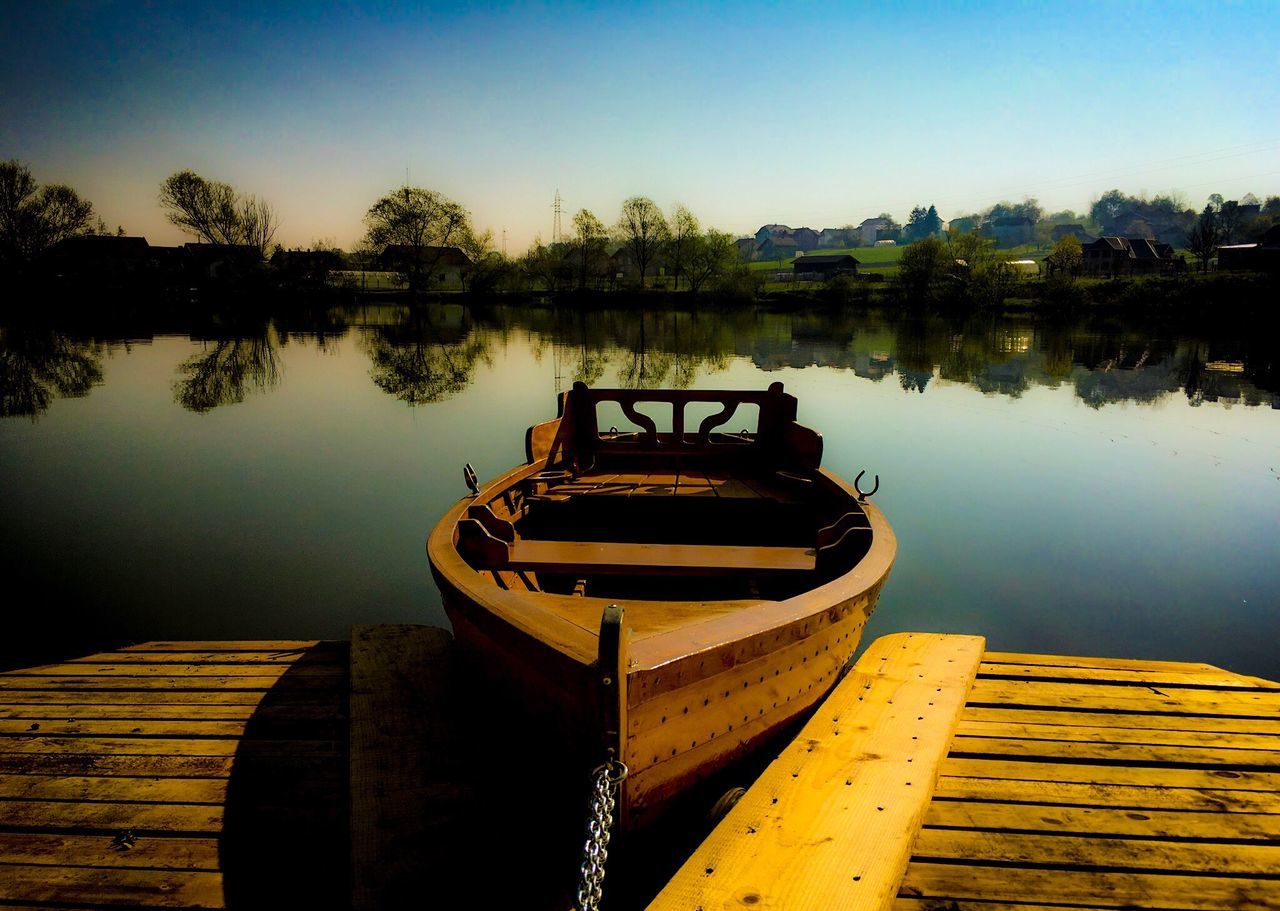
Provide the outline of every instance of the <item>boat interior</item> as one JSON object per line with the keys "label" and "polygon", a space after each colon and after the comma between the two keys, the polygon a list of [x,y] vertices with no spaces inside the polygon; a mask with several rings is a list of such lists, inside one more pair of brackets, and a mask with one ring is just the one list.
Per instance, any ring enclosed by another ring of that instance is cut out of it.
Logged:
{"label": "boat interior", "polygon": [[525,446],[530,468],[477,493],[456,526],[455,543],[462,558],[499,588],[550,595],[650,601],[710,602],[787,599],[849,571],[871,547],[871,524],[856,494],[821,470],[822,436],[796,422],[796,400],[776,382],[766,391],[638,390],[592,389],[580,383],[560,397],[559,417],[529,429]]}

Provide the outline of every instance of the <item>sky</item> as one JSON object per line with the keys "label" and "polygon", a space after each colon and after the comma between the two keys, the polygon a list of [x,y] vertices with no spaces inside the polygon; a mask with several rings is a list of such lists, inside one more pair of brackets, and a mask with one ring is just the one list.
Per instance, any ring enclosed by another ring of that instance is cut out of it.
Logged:
{"label": "sky", "polygon": [[1114,187],[1133,194],[1180,193],[1198,210],[1208,195],[1280,194],[1280,3],[1051,3],[639,4],[360,4],[72,2],[7,3],[0,35],[0,156],[27,163],[40,183],[68,183],[91,201],[106,222],[161,245],[184,240],[157,204],[159,183],[186,167],[271,201],[281,220],[276,239],[290,248],[326,239],[348,249],[363,235],[363,215],[377,198],[408,181],[454,198],[513,255],[552,235],[555,191],[564,199],[564,227],[581,207],[612,224],[625,197],[644,194],[666,209],[683,202],[708,226],[746,235],[765,223],[837,227],[888,211],[902,222],[913,206],[935,204],[944,219],[1032,195],[1048,210],[1086,210],[1091,199]]}

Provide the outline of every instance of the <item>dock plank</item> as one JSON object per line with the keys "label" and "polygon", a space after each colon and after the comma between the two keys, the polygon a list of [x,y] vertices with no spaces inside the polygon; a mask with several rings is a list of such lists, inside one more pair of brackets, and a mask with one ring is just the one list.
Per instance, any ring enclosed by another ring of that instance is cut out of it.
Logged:
{"label": "dock plank", "polygon": [[1280,735],[1280,715],[1272,718],[1239,717],[1215,715],[1165,714],[1109,712],[1092,712],[1074,709],[1044,710],[1003,707],[985,707],[969,705],[964,711],[961,722],[993,722],[1005,724],[1030,724],[1063,725],[1115,729],[1152,729],[1162,731],[1182,731]]}
{"label": "dock plank", "polygon": [[215,837],[138,837],[130,849],[124,851],[113,845],[111,836],[34,832],[0,832],[0,864],[21,864],[63,866],[170,869],[215,872],[219,870],[219,839]]}
{"label": "dock plank", "polygon": [[1280,768],[1280,752],[1268,750],[1136,744],[1021,739],[957,735],[953,748],[954,754],[1038,758],[1071,762],[1092,761],[1193,766],[1240,766],[1260,768]]}
{"label": "dock plank", "polygon": [[457,867],[456,838],[461,809],[472,802],[465,785],[458,731],[451,710],[455,704],[451,638],[444,630],[412,626],[357,627],[352,632],[350,780],[350,907],[356,911],[417,906],[424,900],[424,883],[441,890],[442,878]]}
{"label": "dock plank", "polygon": [[980,678],[997,678],[1065,681],[1081,680],[1147,687],[1164,685],[1222,689],[1259,689],[1269,691],[1280,691],[1280,687],[1263,687],[1255,683],[1247,683],[1237,675],[1215,669],[1188,671],[1176,671],[1150,668],[1145,669],[1074,667],[1059,665],[1026,665],[984,662],[979,668]]}
{"label": "dock plank", "polygon": [[1041,740],[1111,744],[1170,745],[1202,747],[1245,748],[1267,750],[1280,750],[1280,733],[1253,733],[1210,731],[1189,731],[1152,726],[1139,728],[1045,724],[1002,723],[998,721],[970,721],[965,715],[957,728],[957,736],[984,738],[1013,738],[1026,741],[1037,741]]}
{"label": "dock plank", "polygon": [[41,775],[0,775],[0,798],[9,799],[13,798],[76,801],[93,800],[198,804],[221,804],[226,798],[227,786],[225,780],[192,778],[184,779]]}
{"label": "dock plank", "polygon": [[936,907],[950,908],[953,900],[991,901],[1016,903],[1036,900],[1071,907],[1151,909],[1189,909],[1193,911],[1214,911],[1231,908],[1237,911],[1269,911],[1279,906],[1276,881],[1242,876],[1174,875],[1124,872],[1099,872],[1083,870],[1048,870],[1022,866],[993,866],[912,862],[903,881],[901,898],[933,898]]}
{"label": "dock plank", "polygon": [[751,904],[789,909],[881,907],[894,896],[941,761],[981,656],[983,639],[972,637],[901,634],[877,640],[792,743],[749,790],[652,903],[651,910]]}
{"label": "dock plank", "polygon": [[1232,790],[1198,787],[1173,787],[1109,784],[1094,781],[1084,782],[1030,781],[1014,779],[960,777],[944,775],[939,780],[934,793],[936,799],[1009,802],[1086,807],[1121,807],[1135,810],[1168,809],[1223,813],[1234,812],[1280,813],[1280,793],[1269,791]]}
{"label": "dock plank", "polygon": [[917,841],[914,856],[919,861],[960,861],[1015,865],[1037,865],[1154,872],[1229,874],[1233,876],[1247,875],[1275,875],[1280,869],[1280,844],[1222,844],[1152,839],[1089,837],[979,831],[972,832],[924,827]]}
{"label": "dock plank", "polygon": [[223,875],[217,872],[182,870],[165,870],[13,864],[4,866],[0,882],[0,899],[27,902],[87,903],[96,907],[104,905],[124,905],[169,908],[217,909],[224,907]]}
{"label": "dock plank", "polygon": [[1186,838],[1266,841],[1280,839],[1280,816],[1264,813],[1209,813],[1150,809],[1140,812],[1117,808],[1045,807],[1017,803],[977,802],[934,799],[925,815],[925,825],[938,827],[1152,838]]}
{"label": "dock plank", "polygon": [[1213,769],[1196,769],[1165,767],[1138,767],[1028,760],[1010,757],[980,759],[951,755],[943,762],[943,775],[1065,782],[1084,782],[1159,787],[1215,788],[1272,791],[1280,792],[1280,773],[1229,768]]}

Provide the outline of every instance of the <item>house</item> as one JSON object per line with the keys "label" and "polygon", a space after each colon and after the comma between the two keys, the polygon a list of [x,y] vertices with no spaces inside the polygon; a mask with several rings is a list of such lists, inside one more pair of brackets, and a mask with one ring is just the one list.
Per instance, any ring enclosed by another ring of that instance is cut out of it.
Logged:
{"label": "house", "polygon": [[802,227],[794,230],[793,235],[796,241],[797,248],[802,251],[806,251],[818,248],[819,244],[819,233],[808,227]]}
{"label": "house", "polygon": [[792,273],[796,280],[819,280],[824,281],[839,275],[856,276],[860,262],[850,254],[801,255],[794,260]]}
{"label": "house", "polygon": [[878,234],[884,231],[889,227],[890,223],[887,219],[877,217],[865,219],[859,226],[858,229],[861,235],[862,245],[867,246],[871,246],[875,244],[878,238]]}
{"label": "house", "polygon": [[782,236],[778,237],[771,237],[760,243],[757,248],[757,259],[764,260],[771,260],[788,258],[794,256],[800,251],[796,239],[792,236]]}
{"label": "house", "polygon": [[1064,237],[1069,236],[1074,236],[1083,245],[1094,242],[1097,238],[1087,233],[1083,225],[1077,224],[1058,224],[1053,227],[1051,231],[1051,239],[1055,244]]}
{"label": "house", "polygon": [[841,249],[854,246],[854,237],[850,236],[854,229],[834,228],[824,228],[818,234],[817,249]]}
{"label": "house", "polygon": [[609,274],[616,281],[627,281],[638,280],[640,276],[638,267],[627,246],[621,246],[609,256]]}
{"label": "house", "polygon": [[425,277],[427,284],[440,288],[454,290],[462,288],[464,276],[468,273],[473,264],[469,257],[457,246],[436,246],[428,245],[415,249],[412,245],[398,244],[388,244],[378,258],[382,269],[407,274],[417,272]]}
{"label": "house", "polygon": [[242,275],[260,266],[263,261],[262,251],[256,246],[245,244],[226,244],[188,243],[183,246],[183,266],[189,276],[216,279],[224,279]]}
{"label": "house", "polygon": [[771,238],[786,237],[791,237],[793,233],[792,229],[788,226],[780,224],[768,224],[759,228],[755,234],[755,238],[758,244],[762,244],[767,240]]}
{"label": "house", "polygon": [[1183,261],[1174,255],[1172,245],[1155,242],[1143,237],[1104,236],[1082,247],[1083,271],[1088,275],[1148,274],[1177,271],[1183,267]]}
{"label": "house", "polygon": [[1225,271],[1260,271],[1280,273],[1280,225],[1274,225],[1264,233],[1257,243],[1224,246],[1218,249],[1218,269]]}
{"label": "house", "polygon": [[1031,219],[1023,216],[1009,216],[995,219],[988,224],[988,233],[995,241],[998,248],[1008,248],[1030,243],[1033,237],[1034,225]]}
{"label": "house", "polygon": [[739,261],[748,262],[753,260],[757,251],[758,243],[753,237],[737,238],[734,243]]}
{"label": "house", "polygon": [[977,216],[964,216],[951,220],[948,224],[948,230],[963,233],[970,233],[976,230],[980,227],[980,218]]}
{"label": "house", "polygon": [[53,245],[40,256],[40,265],[55,274],[103,277],[113,277],[137,273],[146,268],[150,260],[149,245],[144,237],[97,235],[83,235],[67,238]]}

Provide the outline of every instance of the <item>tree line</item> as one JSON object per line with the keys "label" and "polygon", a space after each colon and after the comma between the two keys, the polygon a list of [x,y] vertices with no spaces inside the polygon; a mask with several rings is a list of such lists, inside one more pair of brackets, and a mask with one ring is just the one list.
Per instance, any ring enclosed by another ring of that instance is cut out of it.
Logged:
{"label": "tree line", "polygon": [[[546,244],[537,238],[525,254],[512,259],[494,249],[492,232],[476,230],[466,207],[433,190],[405,185],[377,199],[364,214],[365,233],[353,251],[345,255],[331,244],[313,243],[309,253],[324,257],[324,271],[349,267],[397,272],[412,291],[424,290],[439,282],[441,266],[460,250],[467,260],[459,274],[466,290],[525,289],[551,291],[598,290],[633,284],[644,288],[661,277],[666,288],[692,292],[749,285],[750,279],[731,234],[702,226],[689,208],[676,203],[668,215],[648,196],[626,198],[611,225],[586,208],[573,215],[571,234]],[[953,219],[947,233],[935,205],[914,206],[904,225],[883,212],[878,236],[905,241],[918,248],[904,254],[899,283],[930,283],[919,276],[955,271],[956,260],[966,264],[966,282],[980,285],[1008,272],[993,253],[988,227],[1004,219],[1025,219],[1035,226],[1036,240],[1048,243],[1051,227],[1064,223],[1139,236],[1151,225],[1185,225],[1185,246],[1205,269],[1220,246],[1255,238],[1280,220],[1280,196],[1270,196],[1263,202],[1251,193],[1237,201],[1213,194],[1198,217],[1180,195],[1132,196],[1115,189],[1093,200],[1087,212],[1046,212],[1035,198],[998,202],[981,212]],[[0,163],[0,265],[9,271],[31,263],[60,241],[82,235],[125,234],[122,226],[112,231],[73,188],[59,184],[39,185],[25,165],[12,160]],[[189,170],[176,171],[159,185],[158,200],[169,221],[201,243],[240,248],[278,264],[288,258],[278,244],[271,247],[280,222],[270,202]],[[1079,242],[1062,238],[1048,258],[1053,271],[1071,275],[1079,269]],[[851,246],[856,244],[856,229],[849,228]]]}

